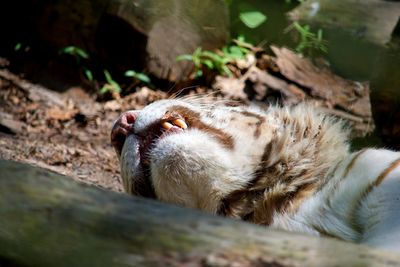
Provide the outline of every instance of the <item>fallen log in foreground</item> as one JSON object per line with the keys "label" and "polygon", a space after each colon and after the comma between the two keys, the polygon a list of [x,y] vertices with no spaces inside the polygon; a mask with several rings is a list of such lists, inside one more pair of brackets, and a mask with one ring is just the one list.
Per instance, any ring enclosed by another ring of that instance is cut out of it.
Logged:
{"label": "fallen log in foreground", "polygon": [[109,192],[96,188],[79,184],[65,177],[37,168],[13,162],[0,161],[0,260],[18,266],[147,266],[275,266],[400,266],[400,257],[389,253],[331,239],[318,238],[271,230],[241,222],[207,215],[196,211],[170,206],[150,200]]}

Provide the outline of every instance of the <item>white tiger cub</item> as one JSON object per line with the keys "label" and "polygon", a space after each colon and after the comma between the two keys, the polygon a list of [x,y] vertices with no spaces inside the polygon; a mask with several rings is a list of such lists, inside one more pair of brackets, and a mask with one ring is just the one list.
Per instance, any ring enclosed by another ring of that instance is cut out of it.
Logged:
{"label": "white tiger cub", "polygon": [[312,108],[305,105],[289,108],[271,107],[264,111],[257,108],[202,104],[186,100],[162,100],[149,105],[142,110],[124,112],[114,125],[110,138],[120,158],[122,176],[125,190],[129,193],[155,198],[172,203],[230,217],[287,230],[333,237],[386,249],[400,251],[400,153],[381,149],[367,149],[354,153],[349,152],[346,132],[339,121],[318,113]]}

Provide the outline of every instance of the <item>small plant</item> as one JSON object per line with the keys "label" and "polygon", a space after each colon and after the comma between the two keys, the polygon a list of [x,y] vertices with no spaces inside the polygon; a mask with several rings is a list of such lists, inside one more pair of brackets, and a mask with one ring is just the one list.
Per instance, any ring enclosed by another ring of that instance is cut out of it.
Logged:
{"label": "small plant", "polygon": [[22,43],[19,42],[15,44],[17,45],[14,46],[14,51],[18,51],[21,50],[22,46]]}
{"label": "small plant", "polygon": [[239,37],[237,40],[233,40],[235,44],[228,46],[223,47],[222,49],[215,52],[203,50],[200,46],[195,50],[193,54],[189,54],[181,55],[177,57],[177,61],[187,60],[192,61],[195,67],[195,78],[199,77],[203,75],[203,68],[216,71],[221,75],[232,76],[232,73],[228,66],[228,64],[232,63],[237,60],[242,59],[250,52],[251,44],[245,42],[243,37]]}
{"label": "small plant", "polygon": [[[267,20],[267,16],[263,13],[247,3],[238,3],[239,15],[239,19],[243,24],[249,28],[253,29],[258,27]],[[233,0],[225,0],[225,3],[229,6],[233,4]]]}
{"label": "small plant", "polygon": [[256,28],[259,26],[267,20],[267,16],[262,13],[259,11],[244,11],[239,14],[239,19],[249,28],[254,29],[252,28]]}
{"label": "small plant", "polygon": [[75,59],[77,64],[81,66],[86,77],[89,81],[93,81],[93,75],[91,70],[84,65],[83,66],[82,61],[90,59],[89,58],[89,54],[84,50],[78,47],[74,46],[68,46],[66,47],[65,47],[60,50],[60,54],[64,54],[73,56]]}
{"label": "small plant", "polygon": [[111,75],[108,70],[105,70],[103,71],[106,79],[106,82],[102,87],[99,92],[100,94],[104,94],[108,92],[109,92],[112,94],[114,94],[119,95],[121,92],[122,91],[120,85],[115,81],[113,79]]}
{"label": "small plant", "polygon": [[62,48],[60,51],[61,54],[67,54],[72,56],[75,57],[77,62],[80,63],[81,59],[89,59],[89,55],[87,52],[80,48],[75,46],[69,46]]}
{"label": "small plant", "polygon": [[298,23],[299,22],[294,22],[291,26],[290,28],[296,30],[300,37],[299,42],[295,49],[298,53],[302,53],[307,52],[311,54],[313,50],[321,51],[322,52],[327,53],[327,48],[326,44],[327,44],[326,40],[323,39],[323,31],[322,29],[318,29],[317,33],[315,33],[311,32],[310,27],[309,25],[305,25],[303,26]]}
{"label": "small plant", "polygon": [[134,80],[145,83],[146,84],[150,84],[151,82],[150,78],[145,74],[140,72],[137,72],[133,70],[127,70],[124,75],[127,77],[132,77]]}

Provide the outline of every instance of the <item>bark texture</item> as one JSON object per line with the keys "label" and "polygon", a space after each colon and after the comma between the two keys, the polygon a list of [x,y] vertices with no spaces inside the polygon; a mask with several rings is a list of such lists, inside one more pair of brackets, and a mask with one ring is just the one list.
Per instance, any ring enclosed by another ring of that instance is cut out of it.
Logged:
{"label": "bark texture", "polygon": [[26,266],[173,266],[326,266],[400,266],[400,258],[396,255],[332,239],[318,238],[271,230],[242,222],[207,215],[196,211],[170,206],[154,201],[106,191],[77,183],[66,177],[28,165],[7,161],[0,161],[0,261],[9,265]]}

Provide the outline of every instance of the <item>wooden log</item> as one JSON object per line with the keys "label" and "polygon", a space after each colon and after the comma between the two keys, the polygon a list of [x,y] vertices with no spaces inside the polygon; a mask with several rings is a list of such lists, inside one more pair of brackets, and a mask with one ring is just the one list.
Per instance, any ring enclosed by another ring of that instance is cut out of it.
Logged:
{"label": "wooden log", "polygon": [[11,114],[0,111],[0,132],[3,132],[13,134],[18,134],[22,132],[26,128],[26,124],[16,119],[15,120]]}
{"label": "wooden log", "polygon": [[93,187],[79,184],[66,177],[28,165],[7,161],[0,161],[0,259],[0,263],[4,261],[11,264],[26,266],[169,266],[307,266],[400,266],[400,258],[396,255],[362,246],[331,239],[319,238],[272,230],[241,222],[204,214],[197,211],[166,205],[155,201],[106,191]]}
{"label": "wooden log", "polygon": [[334,74],[330,69],[326,68],[316,67],[309,59],[301,57],[287,48],[281,48],[274,46],[270,47],[276,56],[275,62],[281,74],[288,79],[310,90],[310,95],[316,98],[319,98],[329,102],[333,106],[339,106],[339,107],[365,119],[370,120],[372,117],[369,94],[369,84],[351,81],[343,78]]}
{"label": "wooden log", "polygon": [[363,137],[372,132],[375,128],[371,108],[369,83],[352,81],[341,77],[332,72],[326,65],[321,64],[317,65],[313,60],[303,57],[284,47],[270,46],[274,56],[263,54],[258,60],[258,65],[249,67],[246,71],[239,79],[228,77],[217,76],[213,87],[218,90],[227,97],[247,102],[254,99],[260,101],[269,103],[278,101],[284,105],[291,105],[305,102],[316,107],[325,113],[336,116],[346,121],[351,128],[351,137]]}
{"label": "wooden log", "polygon": [[290,20],[300,21],[318,26],[322,26],[335,29],[339,29],[347,32],[354,36],[379,45],[384,45],[390,41],[393,32],[400,17],[400,3],[397,1],[371,0],[338,0],[334,1],[328,0],[317,0],[315,1],[304,1],[299,7],[288,13]]}
{"label": "wooden log", "polygon": [[0,69],[0,78],[8,81],[12,83],[22,90],[27,93],[27,97],[31,100],[43,104],[47,106],[63,106],[65,105],[64,101],[60,95],[56,92],[50,90],[40,85],[31,83],[21,78],[16,75],[5,69]]}

